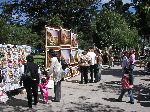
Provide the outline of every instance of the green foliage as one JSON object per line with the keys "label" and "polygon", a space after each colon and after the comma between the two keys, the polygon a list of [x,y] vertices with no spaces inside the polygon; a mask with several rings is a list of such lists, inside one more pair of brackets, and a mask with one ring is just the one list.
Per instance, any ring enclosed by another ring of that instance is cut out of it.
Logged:
{"label": "green foliage", "polygon": [[49,20],[48,21],[48,26],[55,27],[63,26],[63,22],[64,23],[60,18],[59,15],[55,15],[54,17]]}
{"label": "green foliage", "polygon": [[[131,4],[127,4],[123,5],[121,1],[112,0],[108,3],[104,5],[104,6],[99,13],[96,9],[96,3],[101,0],[85,0],[83,1],[73,0],[22,0],[15,0],[11,2],[6,2],[2,4],[3,8],[3,12],[2,13],[4,18],[8,21],[6,22],[10,24],[2,27],[4,31],[2,35],[3,35],[3,40],[8,43],[17,44],[29,44],[33,46],[41,45],[45,46],[45,25],[55,27],[61,26],[68,29],[72,29],[75,33],[78,32],[79,46],[82,48],[86,48],[93,45],[93,41],[98,47],[107,47],[111,45],[122,47],[132,47],[137,45],[138,36],[137,31],[134,27],[138,19],[136,18],[139,16],[131,14],[128,10]],[[23,13],[26,18],[24,21],[24,26],[16,25],[17,23],[11,15],[17,14],[17,17],[22,17]]]}
{"label": "green foliage", "polygon": [[28,28],[23,26],[11,25],[5,23],[5,21],[1,20],[0,21],[0,27],[1,27],[0,31],[1,43],[11,44],[24,45],[24,44],[29,45],[35,47],[36,47],[39,42],[41,41],[39,41],[39,37],[34,31],[33,33],[31,28]]}
{"label": "green foliage", "polygon": [[[100,45],[98,46],[108,47],[112,45],[114,46],[121,47],[132,47],[137,46],[138,34],[137,30],[133,28],[131,29],[129,25],[124,18],[120,14],[113,11],[105,10],[105,9],[101,11],[100,11],[96,18],[96,30],[97,34],[96,43]],[[99,43],[97,43],[97,40],[99,40]]]}
{"label": "green foliage", "polygon": [[139,0],[141,1],[137,0],[133,0],[133,4],[132,4],[136,11],[136,15],[138,18],[137,24],[138,22],[137,27],[139,29],[139,33],[141,36],[146,35],[150,35],[150,7],[149,3],[150,5],[150,0]]}
{"label": "green foliage", "polygon": [[34,62],[40,66],[41,68],[45,63],[44,64],[45,61],[45,56],[43,55],[34,55]]}

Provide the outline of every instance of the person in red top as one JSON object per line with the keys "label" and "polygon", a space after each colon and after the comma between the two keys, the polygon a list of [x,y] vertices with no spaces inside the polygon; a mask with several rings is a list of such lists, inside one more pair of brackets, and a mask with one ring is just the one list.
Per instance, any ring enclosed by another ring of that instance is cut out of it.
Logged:
{"label": "person in red top", "polygon": [[116,100],[120,102],[121,102],[123,97],[126,92],[128,92],[128,94],[130,98],[130,99],[129,103],[134,104],[133,92],[132,91],[133,86],[133,82],[130,72],[129,74],[129,69],[127,68],[126,67],[124,75],[122,77],[121,82],[122,88],[121,93],[118,99]]}

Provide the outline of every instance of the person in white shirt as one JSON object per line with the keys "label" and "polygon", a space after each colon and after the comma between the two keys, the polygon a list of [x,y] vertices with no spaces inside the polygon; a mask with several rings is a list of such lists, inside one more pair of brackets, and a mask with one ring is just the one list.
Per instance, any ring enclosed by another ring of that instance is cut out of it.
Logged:
{"label": "person in white shirt", "polygon": [[91,80],[88,82],[92,83],[93,81],[93,73],[95,78],[96,76],[96,70],[95,66],[96,62],[96,54],[94,53],[94,49],[92,48],[90,48],[88,53],[87,54],[90,58],[91,61],[90,66],[90,74]]}
{"label": "person in white shirt", "polygon": [[63,74],[64,76],[62,66],[57,57],[57,56],[56,52],[52,49],[50,49],[49,52],[49,54],[51,58],[50,63],[51,61],[51,65],[49,71],[49,75],[53,74],[54,82],[54,90],[55,96],[54,101],[56,102],[60,102],[61,98],[61,81],[63,78]]}

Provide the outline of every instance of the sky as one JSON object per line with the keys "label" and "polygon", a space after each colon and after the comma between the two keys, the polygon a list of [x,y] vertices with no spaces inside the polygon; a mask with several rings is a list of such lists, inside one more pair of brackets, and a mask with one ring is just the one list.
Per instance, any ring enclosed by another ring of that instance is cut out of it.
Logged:
{"label": "sky", "polygon": [[[122,1],[124,4],[127,3],[131,3],[132,0],[122,0]],[[101,3],[107,3],[112,0],[102,0]]]}
{"label": "sky", "polygon": [[[122,0],[123,4],[128,3],[132,3],[132,0]],[[107,3],[112,0],[102,0],[101,2],[102,4]],[[132,7],[130,7],[129,10],[130,11],[134,13],[136,12],[134,8]]]}

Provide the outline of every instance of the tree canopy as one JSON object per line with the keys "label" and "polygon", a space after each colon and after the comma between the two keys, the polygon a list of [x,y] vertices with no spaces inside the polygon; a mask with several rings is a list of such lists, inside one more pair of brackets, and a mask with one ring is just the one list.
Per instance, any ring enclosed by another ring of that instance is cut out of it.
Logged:
{"label": "tree canopy", "polygon": [[[105,9],[99,12],[96,17],[95,28],[96,26],[96,35],[93,37],[97,37],[95,39],[95,44],[96,42],[97,46],[105,46],[103,47],[115,46],[123,48],[132,46],[136,46],[137,45],[138,37],[138,33],[136,29],[132,28],[130,28],[128,23],[126,22],[125,18],[122,17],[122,15],[116,12]],[[100,41],[97,41],[98,40]]]}
{"label": "tree canopy", "polygon": [[[79,35],[78,37],[80,46],[85,47],[94,43],[99,47],[103,47],[112,45],[122,47],[128,46],[129,47],[136,46],[137,40],[140,40],[135,27],[136,26],[140,32],[140,28],[141,29],[146,26],[146,24],[141,28],[136,22],[141,20],[140,16],[138,15],[140,4],[137,4],[137,0],[134,0],[132,4],[126,3],[128,4],[123,4],[121,0],[112,0],[102,6],[101,0],[85,0],[81,2],[77,0],[10,0],[10,2],[1,2],[2,9],[0,25],[1,25],[4,31],[1,30],[0,34],[3,41],[4,42],[16,43],[20,43],[24,42],[24,45],[28,43],[36,47],[40,42],[44,47],[44,39],[45,35],[44,33],[45,25],[52,26],[61,26],[70,29]],[[137,13],[135,15],[129,11],[129,6],[134,6]],[[146,12],[140,12],[142,14]],[[148,17],[150,16],[145,16]]]}

